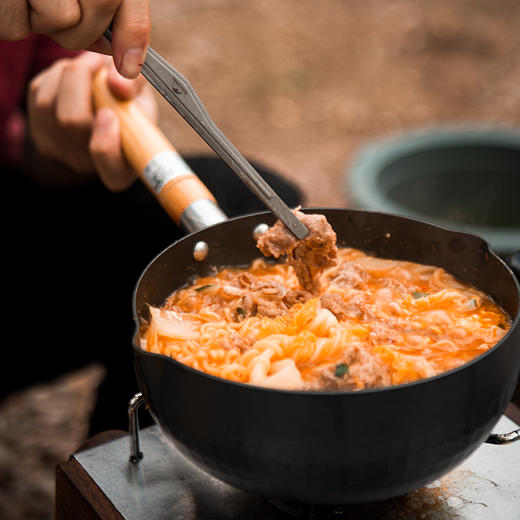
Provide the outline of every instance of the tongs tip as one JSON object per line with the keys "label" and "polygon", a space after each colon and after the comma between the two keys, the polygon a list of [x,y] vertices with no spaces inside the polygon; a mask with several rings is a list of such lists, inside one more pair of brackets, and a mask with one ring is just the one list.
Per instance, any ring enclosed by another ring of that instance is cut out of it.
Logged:
{"label": "tongs tip", "polygon": [[300,221],[295,217],[295,221],[292,221],[288,223],[284,222],[285,226],[300,240],[303,240],[309,233],[308,228]]}

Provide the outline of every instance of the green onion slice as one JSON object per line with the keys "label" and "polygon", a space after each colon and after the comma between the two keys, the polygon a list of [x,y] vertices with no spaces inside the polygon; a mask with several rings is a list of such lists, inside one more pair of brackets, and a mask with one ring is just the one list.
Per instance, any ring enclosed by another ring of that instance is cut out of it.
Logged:
{"label": "green onion slice", "polygon": [[348,372],[348,365],[345,363],[341,363],[337,365],[336,365],[335,369],[334,374],[336,377],[341,378],[345,376]]}

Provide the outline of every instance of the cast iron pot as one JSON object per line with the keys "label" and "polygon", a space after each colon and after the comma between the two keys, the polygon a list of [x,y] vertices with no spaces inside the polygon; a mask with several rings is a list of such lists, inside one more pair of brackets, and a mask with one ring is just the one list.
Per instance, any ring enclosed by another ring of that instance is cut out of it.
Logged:
{"label": "cast iron pot", "polygon": [[[358,248],[381,257],[438,265],[489,294],[513,319],[512,327],[497,345],[470,363],[441,375],[406,385],[359,391],[314,392],[274,390],[231,382],[199,372],[172,359],[142,351],[136,338],[134,357],[139,386],[155,420],[180,451],[210,474],[234,486],[262,496],[307,503],[328,504],[367,502],[401,495],[424,485],[449,471],[472,453],[488,436],[510,401],[520,370],[519,286],[510,269],[489,248],[487,242],[475,236],[452,231],[413,219],[372,212],[338,209],[312,209],[325,215],[338,235],[338,245]],[[134,311],[138,326],[146,318],[148,305],[159,306],[175,290],[183,286],[194,276],[207,276],[215,267],[244,266],[260,255],[252,235],[257,224],[275,222],[271,213],[260,213],[230,220],[189,235],[169,247],[150,263],[139,281],[135,292]],[[193,251],[198,241],[205,241],[209,247],[208,257],[199,263],[193,259]]]}
{"label": "cast iron pot", "polygon": [[204,276],[223,266],[246,266],[259,255],[253,236],[258,224],[273,224],[275,219],[269,212],[228,219],[216,205],[211,194],[182,162],[169,142],[132,103],[121,103],[111,97],[101,72],[96,76],[94,90],[96,106],[110,106],[120,117],[121,141],[127,158],[175,221],[192,232],[159,254],[145,270],[136,287],[133,304],[137,330],[134,343],[134,360],[139,386],[156,421],[181,452],[212,475],[236,487],[271,498],[318,504],[335,504],[374,501],[400,495],[424,485],[458,465],[486,439],[511,398],[520,369],[519,287],[510,269],[476,236],[455,232],[413,219],[384,214],[340,209],[312,209],[325,215],[337,234],[339,246],[351,246],[379,256],[437,265],[488,293],[514,318],[511,329],[495,347],[466,365],[436,377],[401,386],[352,392],[312,392],[275,390],[231,382],[199,372],[166,357],[142,351],[139,346],[139,327],[147,320],[149,305],[160,306],[173,291],[185,285],[193,276]]}

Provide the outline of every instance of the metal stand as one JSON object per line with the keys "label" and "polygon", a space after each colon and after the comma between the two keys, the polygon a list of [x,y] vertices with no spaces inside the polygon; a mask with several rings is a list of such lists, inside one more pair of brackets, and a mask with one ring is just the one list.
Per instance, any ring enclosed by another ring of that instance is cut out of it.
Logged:
{"label": "metal stand", "polygon": [[136,393],[129,403],[128,412],[130,443],[130,456],[129,458],[130,462],[135,463],[139,461],[143,458],[143,454],[140,450],[139,427],[138,410],[145,402],[142,393]]}
{"label": "metal stand", "polygon": [[[520,441],[505,447],[484,444],[459,466],[430,484],[405,496],[381,502],[348,506],[314,506],[278,502],[282,508],[274,507],[273,502],[234,488],[211,476],[186,458],[161,432],[157,424],[140,430],[140,442],[147,455],[136,464],[128,461],[128,438],[125,436],[76,453],[71,457],[96,485],[95,489],[127,520],[161,520],[174,517],[185,520],[234,520],[238,519],[257,520],[288,520],[288,514],[296,513],[296,518],[307,520],[321,518],[338,520],[352,518],[367,520],[415,520],[422,518],[473,520],[518,520],[520,479],[517,462],[520,458]],[[519,424],[503,415],[495,427],[497,431],[509,432],[520,428]],[[135,413],[142,398],[136,395],[130,407]],[[139,441],[133,443],[136,454],[140,453]],[[89,491],[88,500],[95,500],[98,495]],[[65,518],[76,518],[67,510]],[[81,484],[86,476],[81,472]]]}

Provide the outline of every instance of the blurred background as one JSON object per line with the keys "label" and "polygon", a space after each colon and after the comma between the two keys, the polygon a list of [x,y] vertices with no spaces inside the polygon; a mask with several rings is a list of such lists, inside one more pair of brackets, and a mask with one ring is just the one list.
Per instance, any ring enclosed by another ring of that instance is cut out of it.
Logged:
{"label": "blurred background", "polygon": [[[341,206],[349,203],[348,194],[342,188],[342,176],[353,154],[366,141],[392,133],[438,123],[484,122],[515,125],[520,119],[520,64],[518,60],[520,7],[514,0],[489,0],[423,1],[395,0],[391,2],[326,0],[319,2],[293,0],[244,2],[228,0],[188,1],[155,1],[153,13],[153,46],[192,82],[213,118],[244,155],[267,164],[297,183],[304,191],[309,205]],[[208,150],[204,142],[161,100],[161,127],[183,154]]]}
{"label": "blurred background", "polygon": [[[482,124],[515,127],[520,121],[520,4],[514,0],[395,0],[391,2],[342,0],[258,0],[246,3],[240,0],[152,0],[152,46],[189,79],[217,124],[244,155],[269,167],[297,184],[305,195],[307,206],[349,207],[353,201],[345,186],[351,162],[360,148],[375,139],[406,131],[441,124]],[[4,519],[46,519],[52,517],[54,465],[63,461],[85,440],[96,389],[103,376],[103,366],[90,366],[58,380],[25,390],[0,403],[0,517]],[[183,156],[210,152],[205,142],[160,98],[160,126]]]}

